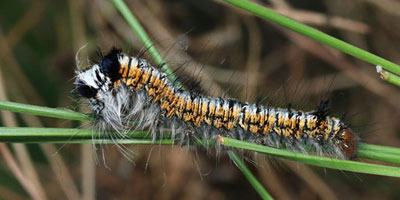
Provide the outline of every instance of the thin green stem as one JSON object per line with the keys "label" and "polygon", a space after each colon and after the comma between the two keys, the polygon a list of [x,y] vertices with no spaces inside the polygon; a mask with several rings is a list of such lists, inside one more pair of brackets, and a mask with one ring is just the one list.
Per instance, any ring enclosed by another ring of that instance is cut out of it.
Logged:
{"label": "thin green stem", "polygon": [[227,152],[230,158],[241,171],[245,176],[250,183],[260,196],[263,199],[267,199],[269,200],[274,198],[265,190],[265,189],[262,185],[251,172],[244,163],[234,151],[230,150],[227,151]]}
{"label": "thin green stem", "polygon": [[394,73],[400,74],[400,66],[394,63],[354,46],[336,38],[315,29],[284,16],[250,1],[242,0],[223,0],[233,5],[243,9],[260,17],[269,20],[301,34],[327,45],[337,49],[343,52],[358,58],[374,65],[374,66],[379,65],[385,69]]}
{"label": "thin green stem", "polygon": [[357,157],[362,158],[373,160],[375,160],[387,162],[398,164],[400,164],[400,156],[386,153],[372,151],[364,150],[358,150],[357,153]]}
{"label": "thin green stem", "polygon": [[[55,128],[51,128],[19,127],[0,127],[0,142],[7,142],[30,143],[34,143],[54,141],[60,141],[65,143],[69,143],[75,141],[85,140],[89,140],[93,139],[92,135],[103,134],[105,133],[97,133],[92,130],[84,129],[75,129]],[[134,138],[139,139],[147,138],[150,134],[146,131],[133,131],[131,132],[127,132],[125,136],[128,139]]]}
{"label": "thin green stem", "polygon": [[395,167],[380,165],[366,163],[346,160],[337,159],[306,154],[298,153],[291,151],[264,146],[237,140],[225,137],[218,136],[218,140],[220,144],[227,146],[241,148],[245,149],[259,152],[271,155],[278,156],[288,159],[316,166],[347,171],[379,175],[396,177],[400,177],[400,167]]}
{"label": "thin green stem", "polygon": [[384,146],[376,145],[371,144],[361,143],[358,147],[359,150],[366,150],[376,152],[378,152],[392,154],[400,156],[400,148]]}
{"label": "thin green stem", "polygon": [[382,79],[390,83],[395,85],[400,86],[400,77],[397,75],[382,69],[382,67],[378,65],[379,66],[376,66],[377,71],[381,76],[380,75],[381,79]]}
{"label": "thin green stem", "polygon": [[400,77],[390,72],[387,72],[388,74],[387,78],[385,79],[384,80],[390,83],[395,85],[400,86]]}
{"label": "thin green stem", "polygon": [[0,100],[0,110],[6,110],[8,111],[22,113],[35,115],[49,117],[65,119],[74,120],[90,121],[94,119],[88,115],[87,115],[77,112],[69,110],[63,109],[51,108],[45,107],[26,104],[18,103],[7,101]]}
{"label": "thin green stem", "polygon": [[[140,140],[144,140],[144,144],[174,144],[174,142],[171,138],[171,133],[165,132],[162,137],[158,138],[159,140],[153,141],[153,137],[148,131],[132,131],[124,133],[124,138],[118,139],[106,139],[108,138],[106,134],[112,135],[116,135],[116,133],[96,132],[94,130],[82,129],[51,128],[21,127],[0,127],[0,142],[15,143],[62,143],[66,144],[73,143],[109,143],[140,144]],[[215,146],[215,140],[195,140],[192,145],[199,146]],[[93,138],[93,136],[98,136],[99,139]],[[154,142],[146,142],[148,141],[152,141]]]}

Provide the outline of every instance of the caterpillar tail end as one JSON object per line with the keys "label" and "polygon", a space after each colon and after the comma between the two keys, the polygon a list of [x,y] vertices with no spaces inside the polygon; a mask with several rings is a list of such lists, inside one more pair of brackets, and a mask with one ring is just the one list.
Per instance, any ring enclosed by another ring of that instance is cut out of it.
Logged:
{"label": "caterpillar tail end", "polygon": [[355,156],[357,152],[358,136],[349,128],[347,128],[343,130],[341,134],[342,142],[340,145],[340,147],[347,159],[353,159]]}

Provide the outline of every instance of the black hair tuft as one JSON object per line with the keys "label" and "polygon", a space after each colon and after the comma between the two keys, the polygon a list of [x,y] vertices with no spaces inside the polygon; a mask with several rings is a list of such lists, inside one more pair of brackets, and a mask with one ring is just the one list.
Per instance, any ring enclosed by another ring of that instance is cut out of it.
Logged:
{"label": "black hair tuft", "polygon": [[81,81],[80,80],[77,84],[76,89],[79,94],[84,97],[90,99],[88,98],[93,98],[97,95],[97,91],[96,89],[85,84]]}
{"label": "black hair tuft", "polygon": [[317,110],[312,114],[315,114],[317,116],[318,120],[324,120],[327,115],[328,117],[329,109],[329,100],[322,100],[318,106]]}
{"label": "black hair tuft", "polygon": [[119,58],[122,52],[121,49],[120,49],[113,47],[106,56],[103,57],[101,63],[100,63],[103,73],[107,75],[113,82],[119,79],[120,78],[120,74],[118,73],[120,68]]}

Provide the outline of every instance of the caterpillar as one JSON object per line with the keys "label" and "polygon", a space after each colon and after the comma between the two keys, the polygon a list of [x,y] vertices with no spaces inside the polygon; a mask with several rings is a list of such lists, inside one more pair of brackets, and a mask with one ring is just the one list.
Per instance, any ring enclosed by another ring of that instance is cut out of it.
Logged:
{"label": "caterpillar", "polygon": [[94,124],[95,127],[111,138],[124,137],[126,132],[133,129],[141,129],[148,128],[154,139],[162,128],[170,128],[173,140],[179,134],[180,143],[184,144],[199,140],[207,140],[214,139],[219,135],[248,141],[258,144],[304,152],[308,152],[310,147],[320,154],[327,153],[336,157],[344,159],[353,159],[356,153],[359,138],[341,119],[326,115],[326,102],[322,103],[316,111],[306,112],[299,110],[269,107],[239,101],[235,99],[225,98],[214,98],[181,89],[168,79],[166,74],[153,67],[144,59],[127,56],[121,50],[114,48],[97,63],[85,70],[76,71],[76,79],[75,83],[77,92],[87,100],[96,117]]}

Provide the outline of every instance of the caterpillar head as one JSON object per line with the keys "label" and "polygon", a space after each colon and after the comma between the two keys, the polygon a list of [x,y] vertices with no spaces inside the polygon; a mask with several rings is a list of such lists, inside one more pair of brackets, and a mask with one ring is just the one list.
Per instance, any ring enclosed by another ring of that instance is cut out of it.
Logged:
{"label": "caterpillar head", "polygon": [[117,49],[113,48],[107,55],[102,58],[101,62],[95,64],[91,67],[83,71],[77,71],[75,83],[77,92],[83,97],[87,99],[92,109],[98,114],[101,112],[104,107],[105,98],[112,94],[112,85],[114,81],[120,78],[118,71],[120,67],[119,59],[122,55],[121,51]]}

